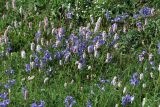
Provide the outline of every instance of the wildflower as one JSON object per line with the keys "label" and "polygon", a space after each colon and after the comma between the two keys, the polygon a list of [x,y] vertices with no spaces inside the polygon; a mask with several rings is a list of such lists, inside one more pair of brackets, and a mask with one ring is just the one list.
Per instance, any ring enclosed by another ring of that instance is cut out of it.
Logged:
{"label": "wildflower", "polygon": [[135,97],[128,94],[127,95],[122,97],[122,105],[125,106],[128,104],[133,102],[134,98]]}
{"label": "wildflower", "polygon": [[94,45],[90,45],[89,47],[88,45],[88,53],[93,53],[94,51]]}
{"label": "wildflower", "polygon": [[67,87],[67,83],[65,81],[64,85],[65,89]]}
{"label": "wildflower", "polygon": [[30,72],[31,71],[30,64],[26,64],[25,67],[26,65],[26,70],[25,68],[26,72]]}
{"label": "wildflower", "polygon": [[127,87],[124,87],[123,92],[123,94],[126,93]]}
{"label": "wildflower", "polygon": [[105,15],[107,20],[109,21],[111,18],[109,12],[110,11],[106,11]]}
{"label": "wildflower", "polygon": [[42,50],[42,47],[39,45],[36,46],[36,51],[39,52],[43,51]]}
{"label": "wildflower", "polygon": [[64,104],[65,102],[65,107],[72,107],[75,103],[76,105],[76,100],[71,96],[67,96],[65,99]]}
{"label": "wildflower", "polygon": [[5,107],[11,102],[9,101],[11,100],[7,99],[5,100],[1,102],[0,101],[0,105],[1,107]]}
{"label": "wildflower", "polygon": [[137,22],[136,25],[138,27],[138,31],[141,31],[142,29],[142,23],[141,22]]}
{"label": "wildflower", "polygon": [[138,56],[139,62],[142,62],[144,60],[144,56],[141,54],[139,55]]}
{"label": "wildflower", "polygon": [[153,54],[151,52],[149,55],[149,59],[148,57],[149,61],[153,60]]}
{"label": "wildflower", "polygon": [[78,64],[78,68],[80,71],[83,67],[83,65],[80,61]]}
{"label": "wildflower", "polygon": [[88,100],[87,103],[87,107],[92,107],[92,104],[90,100]]}
{"label": "wildflower", "polygon": [[134,19],[138,19],[140,15],[138,14],[134,14],[133,17]]}
{"label": "wildflower", "polygon": [[19,11],[19,12],[22,16],[23,13],[23,9],[22,6],[20,6]]}
{"label": "wildflower", "polygon": [[5,5],[6,9],[7,11],[9,8],[9,2],[7,0]]}
{"label": "wildflower", "polygon": [[12,8],[15,9],[16,9],[16,0],[12,0]]}
{"label": "wildflower", "polygon": [[0,98],[5,99],[7,98],[8,94],[9,93],[4,92],[2,95],[0,92]]}
{"label": "wildflower", "polygon": [[44,85],[49,79],[47,76],[44,80]]}
{"label": "wildflower", "polygon": [[22,58],[26,58],[26,53],[23,49],[21,52],[21,56]]}
{"label": "wildflower", "polygon": [[118,24],[117,26],[117,23],[114,23],[112,26],[112,31],[115,32],[116,32]]}
{"label": "wildflower", "polygon": [[107,57],[105,61],[107,63],[109,63],[111,61],[112,57],[113,56],[109,53],[107,53]]}
{"label": "wildflower", "polygon": [[140,81],[141,80],[145,77],[144,76],[142,72],[139,77],[140,77]]}
{"label": "wildflower", "polygon": [[33,76],[28,76],[28,79],[29,81],[34,79],[35,78],[34,74]]}
{"label": "wildflower", "polygon": [[142,17],[148,17],[153,15],[154,13],[154,9],[152,8],[147,7],[143,7],[142,10],[141,8],[139,12]]}
{"label": "wildflower", "polygon": [[142,103],[142,107],[144,107],[146,103],[146,98],[143,98]]}
{"label": "wildflower", "polygon": [[152,78],[154,78],[154,75],[152,71],[150,74],[151,79]]}
{"label": "wildflower", "polygon": [[116,104],[115,107],[118,107],[120,105]]}
{"label": "wildflower", "polygon": [[32,42],[31,45],[31,51],[34,51],[35,47],[35,43]]}
{"label": "wildflower", "polygon": [[111,83],[114,87],[117,83],[117,77],[115,76],[111,82]]}
{"label": "wildflower", "polygon": [[66,14],[67,19],[72,19],[72,14],[73,16],[72,12],[68,11]]}
{"label": "wildflower", "polygon": [[146,84],[144,82],[142,85],[143,88],[146,88]]}
{"label": "wildflower", "polygon": [[59,60],[59,65],[63,65],[63,64],[62,60]]}
{"label": "wildflower", "polygon": [[101,23],[102,19],[100,16],[96,23],[95,30],[94,28],[94,33],[98,31]]}
{"label": "wildflower", "polygon": [[28,95],[28,90],[24,87],[22,89],[22,93],[25,101],[26,99],[27,101]]}
{"label": "wildflower", "polygon": [[99,53],[98,50],[95,50],[94,53],[94,57],[97,58],[99,57]]}
{"label": "wildflower", "polygon": [[94,19],[92,15],[90,15],[91,24],[95,23],[94,22]]}
{"label": "wildflower", "polygon": [[29,22],[29,29],[33,30],[32,29],[32,22]]}
{"label": "wildflower", "polygon": [[8,82],[10,85],[14,85],[16,81],[15,79],[11,79],[13,80],[8,80]]}
{"label": "wildflower", "polygon": [[134,73],[130,81],[133,86],[134,84],[134,86],[138,84],[139,83],[138,78],[138,74],[136,73]]}

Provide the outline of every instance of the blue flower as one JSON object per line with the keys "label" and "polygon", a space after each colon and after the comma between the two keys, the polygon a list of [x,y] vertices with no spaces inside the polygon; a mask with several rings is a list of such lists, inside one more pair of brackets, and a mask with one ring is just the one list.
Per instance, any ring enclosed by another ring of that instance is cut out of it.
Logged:
{"label": "blue flower", "polygon": [[14,85],[16,81],[15,79],[11,80],[8,80],[8,82],[10,85]]}
{"label": "blue flower", "polygon": [[140,13],[142,17],[147,17],[152,15],[152,9],[148,7],[142,7],[144,8],[140,9],[139,13]]}
{"label": "blue flower", "polygon": [[25,68],[26,72],[30,72],[31,71],[30,64],[26,64],[25,67],[26,65],[26,70]]}
{"label": "blue flower", "polygon": [[132,96],[128,94],[127,95],[122,97],[122,105],[125,106],[130,103],[132,103],[133,99],[134,101],[134,96]]}
{"label": "blue flower", "polygon": [[87,107],[92,107],[92,104],[90,100],[88,100],[87,103]]}
{"label": "blue flower", "polygon": [[68,96],[66,97],[64,103],[65,101],[65,107],[72,107],[75,103],[76,105],[76,101],[72,96]]}
{"label": "blue flower", "polygon": [[2,95],[0,92],[0,98],[5,99],[7,98],[8,94],[9,93],[4,92]]}
{"label": "blue flower", "polygon": [[134,73],[130,81],[132,85],[137,85],[139,82],[138,78],[138,74],[136,73]]}
{"label": "blue flower", "polygon": [[105,15],[107,20],[110,20],[111,18],[109,12],[110,11],[106,11]]}
{"label": "blue flower", "polygon": [[70,11],[66,13],[67,20],[68,19],[72,19],[73,13],[72,15],[72,11],[71,13]]}

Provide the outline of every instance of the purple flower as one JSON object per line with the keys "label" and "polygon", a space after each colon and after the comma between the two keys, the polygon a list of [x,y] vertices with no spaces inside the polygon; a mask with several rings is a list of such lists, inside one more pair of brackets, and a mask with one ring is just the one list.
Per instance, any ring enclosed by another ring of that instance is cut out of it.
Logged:
{"label": "purple flower", "polygon": [[38,106],[35,102],[33,103],[32,103],[31,107],[38,107]]}
{"label": "purple flower", "polygon": [[4,92],[2,95],[0,92],[0,98],[5,99],[7,98],[8,94],[9,93]]}
{"label": "purple flower", "polygon": [[26,72],[30,72],[31,71],[30,64],[26,64],[25,67],[26,65],[26,70],[25,68]]}
{"label": "purple flower", "polygon": [[136,25],[138,28],[142,27],[142,23],[141,22],[137,22]]}
{"label": "purple flower", "polygon": [[76,101],[72,96],[68,96],[66,97],[64,103],[65,101],[65,107],[72,107],[75,103],[76,105]]}
{"label": "purple flower", "polygon": [[11,102],[9,101],[11,100],[7,99],[2,102],[0,102],[0,107],[5,107]]}
{"label": "purple flower", "polygon": [[89,47],[88,45],[88,53],[93,53],[94,51],[94,45],[90,45]]}
{"label": "purple flower", "polygon": [[139,15],[140,14],[134,14],[133,17],[134,19],[138,19]]}
{"label": "purple flower", "polygon": [[87,107],[92,107],[92,104],[90,100],[88,100],[87,103]]}
{"label": "purple flower", "polygon": [[107,20],[110,20],[111,18],[109,12],[110,11],[106,11],[105,15]]}
{"label": "purple flower", "polygon": [[10,88],[9,84],[5,84],[4,86],[7,90],[8,89]]}
{"label": "purple flower", "polygon": [[32,103],[31,107],[44,107],[45,103],[45,102],[41,100],[40,103],[40,104],[35,103],[37,102]]}
{"label": "purple flower", "polygon": [[8,80],[8,82],[10,85],[14,85],[16,81],[15,79],[11,80]]}
{"label": "purple flower", "polygon": [[71,13],[70,11],[66,13],[67,20],[68,19],[72,19],[73,13],[72,15],[72,11]]}
{"label": "purple flower", "polygon": [[142,7],[144,8],[140,9],[139,13],[140,13],[142,17],[147,17],[152,15],[152,9],[148,7]]}
{"label": "purple flower", "polygon": [[134,84],[134,86],[138,84],[139,83],[138,78],[138,74],[136,73],[134,73],[130,81],[133,86]]}
{"label": "purple flower", "polygon": [[127,95],[122,97],[122,105],[125,106],[130,103],[132,103],[133,99],[134,101],[134,96],[132,96],[128,94]]}

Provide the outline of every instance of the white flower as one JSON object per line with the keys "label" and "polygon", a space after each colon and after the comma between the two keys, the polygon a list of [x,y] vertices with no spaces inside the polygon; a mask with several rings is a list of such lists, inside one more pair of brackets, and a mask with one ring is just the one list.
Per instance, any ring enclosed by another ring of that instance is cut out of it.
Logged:
{"label": "white flower", "polygon": [[91,24],[94,24],[94,19],[92,15],[90,15]]}
{"label": "white flower", "polygon": [[123,94],[126,93],[127,89],[128,88],[124,87],[123,92]]}
{"label": "white flower", "polygon": [[26,54],[24,50],[21,51],[21,56],[22,58],[26,58]]}
{"label": "white flower", "polygon": [[42,46],[38,45],[36,47],[36,51],[39,52],[40,52],[42,48],[40,47]]}
{"label": "white flower", "polygon": [[83,56],[84,60],[85,59],[87,55],[86,54],[84,51]]}
{"label": "white flower", "polygon": [[149,60],[150,62],[153,58],[153,54],[151,52],[149,55]]}
{"label": "white flower", "polygon": [[107,53],[107,57],[105,62],[107,63],[111,61],[112,57],[110,53]]}
{"label": "white flower", "polygon": [[73,78],[70,84],[73,84],[74,82]]}
{"label": "white flower", "polygon": [[66,88],[67,87],[67,83],[64,83],[64,87]]}
{"label": "white flower", "polygon": [[144,82],[142,85],[143,88],[146,88],[146,84]]}
{"label": "white flower", "polygon": [[117,83],[117,77],[115,75],[113,79],[111,82],[111,83],[114,87]]}
{"label": "white flower", "polygon": [[28,76],[28,80],[32,80],[36,77],[34,75],[32,76]]}
{"label": "white flower", "polygon": [[143,73],[141,73],[140,75],[140,79],[141,81],[144,77]]}
{"label": "white flower", "polygon": [[144,107],[146,102],[146,98],[143,98],[142,105],[142,107]]}
{"label": "white flower", "polygon": [[100,16],[96,23],[95,30],[94,28],[94,33],[98,31],[101,23],[102,19]]}
{"label": "white flower", "polygon": [[35,65],[35,62],[33,61],[31,62],[30,63],[31,69],[33,69]]}
{"label": "white flower", "polygon": [[31,45],[31,50],[32,52],[35,48],[35,43],[32,42]]}
{"label": "white flower", "polygon": [[12,0],[12,8],[15,9],[16,9],[16,0]]}
{"label": "white flower", "polygon": [[62,60],[59,60],[59,65],[63,65],[63,64]]}
{"label": "white flower", "polygon": [[98,58],[99,57],[99,53],[98,50],[95,50],[94,53],[94,57]]}
{"label": "white flower", "polygon": [[160,65],[159,63],[158,71],[160,72]]}
{"label": "white flower", "polygon": [[117,105],[116,103],[115,107],[119,107],[118,103]]}
{"label": "white flower", "polygon": [[122,86],[121,82],[122,81],[118,82],[118,87],[121,87]]}
{"label": "white flower", "polygon": [[116,32],[117,28],[118,25],[115,23],[112,25],[112,28],[113,32]]}
{"label": "white flower", "polygon": [[47,76],[44,80],[44,85],[49,79]]}
{"label": "white flower", "polygon": [[102,33],[102,37],[105,42],[107,36],[106,34],[106,31],[103,31]]}
{"label": "white flower", "polygon": [[154,78],[153,72],[150,73],[151,78]]}
{"label": "white flower", "polygon": [[43,47],[44,43],[44,38],[41,38],[41,44]]}
{"label": "white flower", "polygon": [[20,6],[19,11],[20,15],[21,14],[23,13],[23,9],[22,6]]}
{"label": "white flower", "polygon": [[88,66],[88,70],[92,69],[91,68],[91,66]]}
{"label": "white flower", "polygon": [[83,67],[83,64],[82,63],[78,63],[78,68],[80,71]]}

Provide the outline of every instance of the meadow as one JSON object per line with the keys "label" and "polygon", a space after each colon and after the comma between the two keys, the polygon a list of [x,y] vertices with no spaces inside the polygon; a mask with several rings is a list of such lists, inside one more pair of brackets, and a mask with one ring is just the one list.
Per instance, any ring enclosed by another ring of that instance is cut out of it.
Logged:
{"label": "meadow", "polygon": [[0,107],[160,107],[160,0],[0,0]]}

